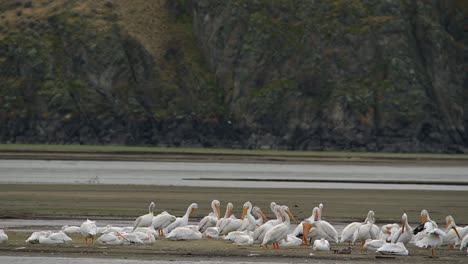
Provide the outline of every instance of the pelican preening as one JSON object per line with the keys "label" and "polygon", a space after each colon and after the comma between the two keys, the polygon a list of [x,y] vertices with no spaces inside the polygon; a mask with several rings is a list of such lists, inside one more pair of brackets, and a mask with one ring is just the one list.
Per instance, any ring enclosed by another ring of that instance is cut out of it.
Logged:
{"label": "pelican preening", "polygon": [[395,244],[399,242],[405,244],[411,241],[413,237],[413,231],[412,227],[408,224],[407,214],[405,212],[402,216],[402,223],[401,227],[392,234],[391,239],[391,243]]}
{"label": "pelican preening", "polygon": [[133,227],[133,231],[138,227],[147,227],[151,225],[154,217],[153,211],[154,211],[155,206],[154,202],[151,202],[148,208],[148,214],[143,215],[139,217],[136,219]]}
{"label": "pelican preening", "polygon": [[81,224],[80,229],[82,235],[85,239],[85,244],[88,245],[88,240],[90,237],[91,241],[92,246],[94,243],[94,237],[96,236],[97,232],[97,227],[95,221],[92,221],[88,219],[86,221]]}
{"label": "pelican preening", "polygon": [[188,222],[189,218],[195,211],[198,207],[199,206],[195,203],[192,203],[187,209],[185,214],[184,215],[184,216],[176,218],[176,220],[168,226],[167,227],[165,230],[166,230],[166,234],[168,234],[173,230],[178,227],[184,227],[188,225]]}
{"label": "pelican preening", "polygon": [[216,226],[219,219],[221,219],[221,215],[220,202],[217,200],[213,200],[211,204],[212,212],[208,214],[210,215],[204,217],[200,222],[198,226],[198,231],[202,232],[201,233],[205,232],[207,228]]}

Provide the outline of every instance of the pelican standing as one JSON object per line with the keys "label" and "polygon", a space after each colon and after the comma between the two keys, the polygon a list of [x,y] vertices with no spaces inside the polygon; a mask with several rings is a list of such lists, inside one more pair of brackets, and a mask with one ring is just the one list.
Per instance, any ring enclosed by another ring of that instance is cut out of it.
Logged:
{"label": "pelican standing", "polygon": [[147,227],[151,225],[152,225],[152,221],[154,217],[154,213],[153,213],[155,206],[154,202],[151,202],[148,208],[148,214],[143,215],[137,218],[134,223],[133,230],[133,231],[138,227]]}
{"label": "pelican standing", "polygon": [[395,244],[398,242],[405,244],[409,242],[410,242],[413,237],[413,231],[412,227],[408,224],[407,214],[405,212],[402,216],[402,226],[398,230],[394,232],[391,238],[391,243]]}
{"label": "pelican standing", "polygon": [[7,242],[8,240],[8,235],[3,231],[5,230],[0,229],[0,244],[3,243]]}
{"label": "pelican standing", "polygon": [[88,239],[91,238],[91,243],[93,246],[94,242],[94,238],[97,233],[97,227],[95,221],[92,221],[88,219],[86,221],[81,224],[80,228],[82,236],[84,236],[85,240],[85,244],[88,245]]}
{"label": "pelican standing", "polygon": [[280,240],[286,239],[289,231],[290,222],[290,218],[294,218],[290,212],[288,207],[284,205],[280,207],[280,211],[285,220],[284,221],[284,222],[275,226],[268,231],[265,235],[262,243],[261,246],[265,249],[267,248],[267,244],[272,244],[274,249],[280,249],[280,247],[278,243],[282,241]]}
{"label": "pelican standing", "polygon": [[468,226],[464,227],[458,227],[455,222],[454,218],[450,215],[446,217],[446,235],[443,240],[443,243],[449,245],[451,251],[454,247],[455,246],[459,244],[461,239],[458,238],[463,238],[468,235]]}
{"label": "pelican standing", "polygon": [[217,200],[213,200],[211,204],[212,212],[210,212],[208,216],[206,216],[199,222],[198,229],[201,233],[205,232],[208,227],[215,227],[218,221],[221,217],[221,215],[220,202]]}
{"label": "pelican standing", "polygon": [[418,240],[415,244],[416,246],[421,247],[431,247],[432,253],[432,257],[435,257],[435,248],[439,247],[443,242],[443,237],[447,235],[446,234],[445,232],[435,227],[434,226],[432,222],[428,221],[424,224],[424,230],[422,231],[423,235],[422,239]]}
{"label": "pelican standing", "polygon": [[349,224],[343,229],[341,234],[340,243],[347,241],[351,242],[353,240],[353,236],[355,232],[361,225],[366,224],[368,220],[371,216],[373,213],[373,211],[369,211],[365,220],[363,221],[365,222],[353,222]]}
{"label": "pelican standing", "polygon": [[168,213],[169,212],[164,211],[153,218],[152,223],[153,228],[158,231],[158,235],[162,237],[164,236],[164,229],[167,227],[176,220],[176,217],[175,216]]}
{"label": "pelican standing", "polygon": [[274,226],[283,222],[283,218],[280,213],[280,205],[275,205],[277,204],[273,202],[270,204],[274,205],[273,211],[277,217],[278,218],[274,220],[270,220],[256,229],[255,230],[253,234],[253,237],[254,243],[261,243],[267,231],[271,229]]}
{"label": "pelican standing", "polygon": [[379,228],[374,224],[375,220],[375,215],[373,211],[370,211],[368,214],[369,217],[367,223],[360,225],[357,229],[353,235],[353,239],[352,243],[354,244],[357,240],[361,240],[361,252],[364,248],[365,240],[370,239],[376,239],[379,232]]}
{"label": "pelican standing", "polygon": [[185,215],[182,217],[180,217],[176,218],[176,220],[168,226],[167,225],[166,232],[167,234],[171,232],[174,229],[178,227],[183,227],[188,225],[188,222],[189,218],[195,211],[198,207],[199,206],[195,203],[192,203],[187,209]]}
{"label": "pelican standing", "polygon": [[255,219],[251,213],[252,211],[252,205],[248,200],[245,204],[244,202],[242,217],[241,218],[243,222],[239,229],[236,230],[239,231],[243,231],[247,230],[250,231],[254,231],[257,226]]}

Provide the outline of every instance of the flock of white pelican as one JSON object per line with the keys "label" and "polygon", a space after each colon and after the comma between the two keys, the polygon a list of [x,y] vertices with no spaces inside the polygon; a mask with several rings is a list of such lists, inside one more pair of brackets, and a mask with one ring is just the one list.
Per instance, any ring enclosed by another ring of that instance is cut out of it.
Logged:
{"label": "flock of white pelican", "polygon": [[[163,237],[172,240],[222,239],[241,246],[250,246],[258,244],[266,250],[270,244],[273,249],[296,247],[312,244],[313,249],[317,251],[330,251],[330,243],[361,243],[360,250],[370,250],[384,254],[399,255],[408,255],[408,251],[405,245],[411,243],[418,247],[431,248],[434,257],[436,248],[447,244],[451,250],[457,245],[462,250],[468,246],[468,227],[459,227],[452,216],[446,216],[446,230],[439,229],[437,223],[430,219],[429,214],[426,210],[421,210],[421,224],[414,230],[408,223],[408,216],[404,212],[402,216],[401,226],[397,223],[388,224],[378,227],[375,223],[375,215],[373,211],[369,211],[363,222],[352,222],[343,229],[340,236],[334,227],[329,222],[322,220],[323,203],[313,209],[310,217],[297,224],[296,220],[287,205],[279,205],[274,202],[270,203],[270,209],[277,219],[269,220],[259,207],[254,206],[249,201],[244,204],[241,218],[234,217],[233,211],[233,203],[228,203],[224,217],[221,217],[221,209],[219,200],[213,200],[211,204],[212,212],[202,218],[198,225],[189,224],[189,218],[199,206],[193,202],[187,209],[185,214],[181,217],[174,216],[165,211],[154,216],[155,203],[151,202],[148,213],[137,218],[133,226],[125,227],[118,227],[112,226],[98,227],[95,221],[87,220],[79,226],[63,226],[61,231],[57,232],[45,231],[34,232],[25,242],[29,243],[52,244],[60,244],[73,241],[68,235],[74,233],[81,234],[84,238],[86,245],[94,244],[95,237],[99,236],[95,242],[105,245],[150,244]],[[7,241],[9,236],[0,228],[0,243]],[[351,248],[349,247],[342,252],[350,253]]]}

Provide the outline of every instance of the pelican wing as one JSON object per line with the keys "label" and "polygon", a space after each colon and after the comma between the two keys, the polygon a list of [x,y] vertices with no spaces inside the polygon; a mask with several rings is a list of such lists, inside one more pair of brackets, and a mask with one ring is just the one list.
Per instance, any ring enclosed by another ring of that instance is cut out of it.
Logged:
{"label": "pelican wing", "polygon": [[346,241],[351,240],[353,239],[353,235],[358,228],[362,225],[362,222],[353,222],[349,224],[343,229],[343,230],[341,234],[340,243],[342,243]]}

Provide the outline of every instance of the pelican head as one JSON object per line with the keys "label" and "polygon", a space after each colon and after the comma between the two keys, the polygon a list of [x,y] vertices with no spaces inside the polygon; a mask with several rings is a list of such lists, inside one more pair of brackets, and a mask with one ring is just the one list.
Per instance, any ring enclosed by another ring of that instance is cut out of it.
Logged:
{"label": "pelican head", "polygon": [[286,205],[285,207],[285,213],[288,214],[289,218],[296,224],[297,224],[297,221],[294,216],[290,210]]}
{"label": "pelican head", "polygon": [[402,233],[406,232],[405,231],[405,229],[407,222],[407,215],[405,212],[402,216]]}
{"label": "pelican head", "polygon": [[192,216],[195,212],[197,208],[198,210],[198,204],[194,203],[193,202],[190,206],[190,211],[189,216]]}
{"label": "pelican head", "polygon": [[155,203],[153,202],[151,202],[149,206],[149,213],[153,213],[155,207]]}
{"label": "pelican head", "polygon": [[229,202],[227,205],[226,209],[225,218],[229,218],[232,214],[233,206],[233,204]]}
{"label": "pelican head", "polygon": [[217,200],[213,200],[211,204],[212,207],[214,211],[216,211],[218,219],[222,218],[221,217],[221,213],[220,202]]}
{"label": "pelican head", "polygon": [[243,210],[241,218],[243,220],[247,214],[248,213],[251,211],[252,205],[248,200],[247,202],[245,202],[243,206]]}
{"label": "pelican head", "polygon": [[319,208],[318,207],[314,207],[312,211],[312,214],[314,221],[318,221],[319,219],[319,214],[318,216],[319,212]]}
{"label": "pelican head", "polygon": [[256,215],[257,218],[259,214],[262,218],[264,222],[268,221],[268,218],[266,216],[259,207],[255,206],[252,210]]}
{"label": "pelican head", "polygon": [[428,220],[429,216],[429,214],[427,210],[423,209],[421,212],[421,222],[425,224]]}
{"label": "pelican head", "polygon": [[309,243],[308,238],[308,234],[311,228],[317,226],[317,222],[312,222],[311,220],[307,219],[303,221],[303,244],[308,245]]}
{"label": "pelican head", "polygon": [[457,227],[453,218],[451,215],[450,215],[446,217],[447,227],[446,233],[451,229],[453,229],[460,240],[462,239],[456,227]]}

